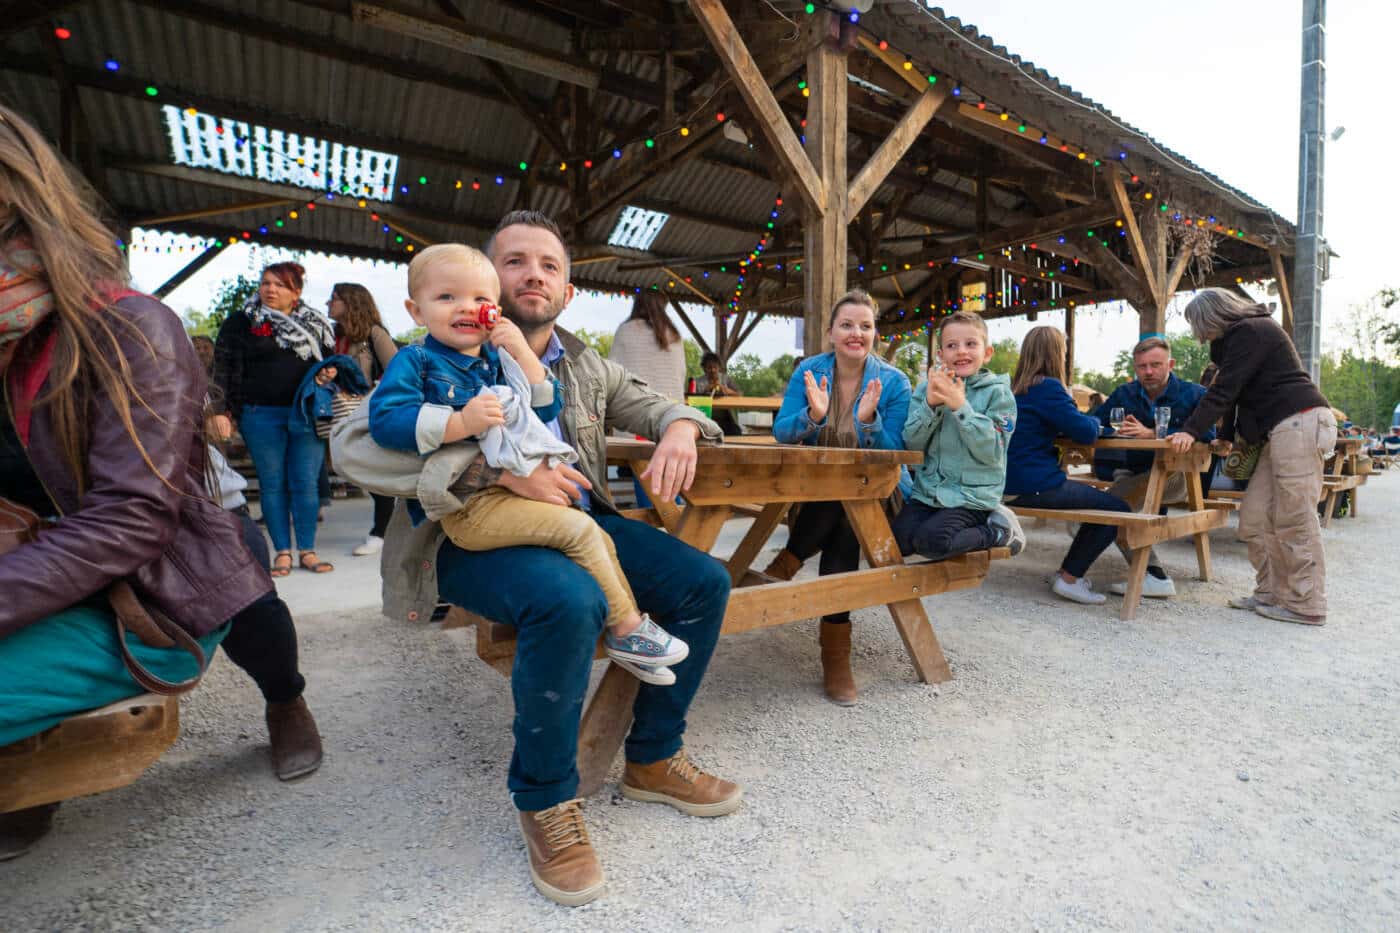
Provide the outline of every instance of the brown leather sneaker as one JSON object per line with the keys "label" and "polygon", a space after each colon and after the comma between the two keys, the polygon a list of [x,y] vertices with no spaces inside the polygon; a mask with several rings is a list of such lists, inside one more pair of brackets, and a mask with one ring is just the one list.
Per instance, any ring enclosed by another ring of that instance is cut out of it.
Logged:
{"label": "brown leather sneaker", "polygon": [[578,906],[591,902],[600,895],[605,885],[605,878],[584,824],[580,800],[574,799],[540,811],[519,811],[519,821],[526,844],[532,880],[539,892],[552,901],[567,906]]}
{"label": "brown leather sneaker", "polygon": [[267,703],[266,720],[270,737],[272,762],[275,774],[280,780],[287,781],[310,774],[319,768],[323,755],[321,739],[314,719],[302,697],[286,703]]}
{"label": "brown leather sneaker", "polygon": [[650,764],[626,763],[621,792],[624,797],[637,801],[666,803],[692,816],[715,817],[729,814],[738,809],[742,801],[742,790],[740,786],[705,773],[689,760],[686,751],[682,749],[670,758]]}

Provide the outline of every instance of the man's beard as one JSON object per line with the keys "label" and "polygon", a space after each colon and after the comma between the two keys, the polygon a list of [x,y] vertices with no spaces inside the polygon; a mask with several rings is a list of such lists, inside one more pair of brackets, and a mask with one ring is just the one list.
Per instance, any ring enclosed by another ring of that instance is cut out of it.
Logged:
{"label": "man's beard", "polygon": [[512,298],[503,294],[500,299],[503,315],[517,325],[524,334],[529,335],[551,327],[562,313],[564,306],[563,300],[555,300],[539,311],[526,311],[516,304]]}

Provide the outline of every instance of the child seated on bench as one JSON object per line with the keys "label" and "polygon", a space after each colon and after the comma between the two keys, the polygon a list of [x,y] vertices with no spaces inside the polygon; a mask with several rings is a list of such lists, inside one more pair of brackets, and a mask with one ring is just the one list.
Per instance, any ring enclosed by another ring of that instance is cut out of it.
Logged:
{"label": "child seated on bench", "polygon": [[912,469],[913,494],[892,525],[896,541],[904,554],[917,553],[935,561],[976,550],[1009,545],[1014,555],[1024,546],[1025,537],[1014,514],[1000,503],[1006,478],[1007,449],[1014,429],[1017,407],[1007,377],[984,369],[994,352],[984,320],[976,313],[958,312],[945,318],[939,331],[937,356],[925,379],[915,391],[903,433],[906,448],[923,452],[924,463]]}
{"label": "child seated on bench", "polygon": [[[526,478],[542,463],[575,462],[578,454],[549,426],[561,411],[558,388],[515,324],[498,316],[500,282],[490,260],[481,252],[460,244],[438,244],[421,251],[409,265],[407,309],[415,322],[429,331],[423,345],[406,347],[394,357],[369,402],[370,435],[380,446],[427,455],[442,446],[466,439],[476,439],[488,464]],[[676,677],[668,668],[686,659],[689,647],[640,613],[609,537],[584,510],[522,498],[497,485],[471,495],[461,510],[441,520],[446,535],[461,549],[479,551],[522,546],[553,548],[571,558],[597,581],[608,603],[609,615],[604,640],[608,657],[648,684],[670,685]]]}

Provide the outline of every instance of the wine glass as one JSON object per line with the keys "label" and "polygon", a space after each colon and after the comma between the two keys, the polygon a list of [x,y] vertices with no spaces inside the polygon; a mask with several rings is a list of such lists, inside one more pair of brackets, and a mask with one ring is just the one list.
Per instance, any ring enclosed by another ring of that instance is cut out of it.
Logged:
{"label": "wine glass", "polygon": [[1116,433],[1120,431],[1125,421],[1125,409],[1122,407],[1115,407],[1110,410],[1109,425]]}

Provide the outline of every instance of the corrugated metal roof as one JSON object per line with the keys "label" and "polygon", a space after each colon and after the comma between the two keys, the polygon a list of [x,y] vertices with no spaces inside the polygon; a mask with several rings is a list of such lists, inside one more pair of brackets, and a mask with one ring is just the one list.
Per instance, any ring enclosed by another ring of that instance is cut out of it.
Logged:
{"label": "corrugated metal roof", "polygon": [[[62,17],[73,36],[56,47],[77,84],[86,124],[106,169],[98,184],[128,219],[157,219],[286,194],[290,204],[156,224],[203,235],[284,237],[287,243],[353,255],[400,255],[413,236],[479,242],[497,217],[521,203],[525,175],[518,163],[540,161],[528,205],[562,217],[571,209],[569,190],[585,156],[595,159],[588,178],[601,183],[642,159],[665,159],[631,139],[623,160],[613,159],[604,133],[563,172],[530,118],[506,100],[484,59],[354,20],[333,0],[113,0],[69,8]],[[1045,72],[1007,52],[973,27],[915,0],[882,0],[861,22],[875,34],[898,36],[902,51],[980,94],[1004,88],[1000,105],[1084,145],[1129,147],[1131,164],[1170,180],[1183,199],[1249,213],[1252,227],[1291,238],[1292,226],[1245,195],[1157,143]],[[171,171],[171,145],[160,107],[167,104],[396,152],[401,185],[379,221],[344,201],[289,217],[292,198],[314,200],[317,192],[274,189],[206,170]],[[703,156],[660,174],[637,192],[586,222],[576,236],[591,251],[604,242],[625,202],[673,213],[649,251],[656,258],[745,254],[775,222],[769,249],[802,244],[795,194],[770,218],[780,186],[762,176],[771,170],[758,148],[721,137]],[[975,229],[975,185],[964,174],[907,160],[903,166],[904,212],[885,235],[905,238]],[[30,117],[51,137],[59,136],[59,101],[43,36],[33,31],[7,37],[0,65],[0,98]],[[454,0],[465,21],[568,60],[584,59],[557,13],[531,14],[525,1]],[[636,82],[637,95],[598,93],[592,106],[597,124],[614,128],[632,125],[651,109],[643,89],[660,81],[659,61],[647,54],[591,52],[587,60]],[[662,267],[624,268],[643,256],[579,267],[579,281],[594,288],[644,288],[670,280]],[[541,122],[561,123],[553,109],[570,90],[558,80],[508,68]],[[994,227],[1035,216],[1036,210],[1014,185],[989,189],[988,217]],[[737,280],[733,272],[670,265],[719,300],[731,294]],[[717,96],[702,99],[690,126],[709,125]],[[851,171],[865,161],[870,145],[852,138]],[[442,5],[414,0],[396,5],[436,16]],[[887,182],[871,201],[886,205],[895,197],[896,185]],[[913,270],[898,279],[906,292],[917,286],[921,274]],[[768,6],[797,14],[802,3],[780,0]],[[916,252],[921,246],[913,241],[891,248],[895,254]],[[617,7],[603,2],[597,16],[617,15]],[[927,133],[949,132],[941,117]],[[690,22],[684,6],[676,6],[679,21]],[[732,106],[736,125],[748,118]],[[747,294],[762,294],[750,277]]]}

